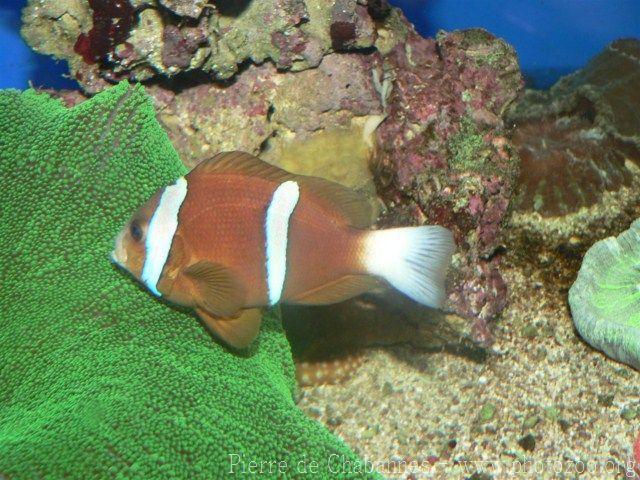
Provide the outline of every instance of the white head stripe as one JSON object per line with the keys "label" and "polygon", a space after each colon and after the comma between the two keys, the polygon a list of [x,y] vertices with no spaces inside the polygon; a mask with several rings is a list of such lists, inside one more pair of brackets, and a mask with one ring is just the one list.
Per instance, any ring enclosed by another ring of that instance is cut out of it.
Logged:
{"label": "white head stripe", "polygon": [[289,221],[299,198],[299,187],[296,181],[287,181],[278,186],[274,193],[267,209],[265,223],[266,245],[266,264],[269,304],[274,305],[280,300],[286,276],[287,250]]}
{"label": "white head stripe", "polygon": [[179,177],[174,185],[167,186],[162,194],[157,207],[150,220],[146,234],[145,247],[145,260],[142,272],[141,279],[147,287],[157,296],[162,296],[157,289],[157,285],[170,251],[171,246],[178,224],[178,213],[187,193],[187,180],[183,177]]}

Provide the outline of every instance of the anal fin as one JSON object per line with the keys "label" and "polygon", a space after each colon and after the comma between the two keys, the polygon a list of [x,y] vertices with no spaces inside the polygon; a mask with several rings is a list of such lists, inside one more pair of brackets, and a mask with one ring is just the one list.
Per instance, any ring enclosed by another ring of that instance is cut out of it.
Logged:
{"label": "anal fin", "polygon": [[293,304],[320,305],[331,304],[341,302],[353,297],[369,291],[379,286],[379,281],[374,277],[366,275],[346,275],[336,280],[297,295],[293,298],[288,298],[284,301]]}
{"label": "anal fin", "polygon": [[196,312],[203,321],[208,329],[216,336],[231,347],[238,349],[243,349],[249,346],[258,335],[261,323],[262,313],[260,309],[248,309],[241,311],[240,315],[234,318],[223,318],[217,317],[202,309],[196,307]]}

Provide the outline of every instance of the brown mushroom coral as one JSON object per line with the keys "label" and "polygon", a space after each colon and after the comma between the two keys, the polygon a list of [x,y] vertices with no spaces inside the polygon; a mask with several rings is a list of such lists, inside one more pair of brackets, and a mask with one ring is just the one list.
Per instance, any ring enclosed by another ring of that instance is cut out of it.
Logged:
{"label": "brown mushroom coral", "polygon": [[512,141],[521,158],[521,169],[518,183],[519,196],[515,203],[510,240],[511,247],[528,263],[542,263],[551,267],[551,272],[562,272],[561,279],[570,280],[579,266],[579,257],[594,241],[620,231],[640,214],[640,111],[638,101],[640,86],[640,40],[629,39],[613,42],[583,69],[562,79],[548,91],[528,91],[507,118],[515,127]]}

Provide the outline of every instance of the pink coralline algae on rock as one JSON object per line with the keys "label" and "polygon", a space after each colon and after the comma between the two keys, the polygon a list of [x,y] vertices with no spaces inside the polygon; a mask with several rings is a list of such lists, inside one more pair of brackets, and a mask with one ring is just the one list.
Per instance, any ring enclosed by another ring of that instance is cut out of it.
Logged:
{"label": "pink coralline algae on rock", "polygon": [[[87,1],[39,2],[31,1],[24,12],[23,36],[39,51],[67,59],[86,93],[92,94],[118,78],[150,80],[147,91],[153,96],[157,114],[184,162],[190,167],[221,150],[243,149],[296,173],[321,175],[379,197],[382,210],[380,226],[434,223],[453,229],[458,247],[449,281],[449,310],[472,320],[476,340],[490,342],[488,323],[504,309],[507,289],[500,270],[502,228],[509,209],[518,167],[502,116],[523,85],[513,48],[481,29],[439,34],[435,40],[420,37],[398,9],[390,8],[384,0],[319,2],[315,0],[267,0],[259,2],[217,1],[190,5],[180,0],[163,0],[160,5],[130,1],[136,8],[136,21],[127,37],[94,64],[88,64],[72,50],[77,37],[92,29]],[[75,103],[78,96],[64,93],[63,97]]]}
{"label": "pink coralline algae on rock", "polygon": [[481,29],[440,35],[435,39],[424,39],[411,30],[405,42],[395,46],[385,58],[386,68],[394,78],[387,100],[388,116],[376,132],[381,153],[375,165],[378,190],[388,207],[383,224],[435,223],[447,226],[454,231],[458,252],[450,299],[452,307],[459,313],[478,320],[475,325],[476,338],[488,341],[486,323],[500,313],[506,303],[506,285],[500,273],[500,231],[507,214],[518,170],[518,161],[506,138],[502,117],[506,109],[515,99],[523,83],[513,48]]}
{"label": "pink coralline algae on rock", "polygon": [[640,478],[640,432],[633,446],[633,456],[632,460],[633,464],[632,468],[636,475],[636,478]]}

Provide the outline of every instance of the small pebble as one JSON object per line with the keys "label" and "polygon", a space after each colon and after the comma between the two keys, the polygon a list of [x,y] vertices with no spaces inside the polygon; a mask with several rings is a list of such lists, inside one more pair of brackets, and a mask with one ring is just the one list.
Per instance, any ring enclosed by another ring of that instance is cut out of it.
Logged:
{"label": "small pebble", "polygon": [[634,420],[638,415],[638,410],[635,408],[625,407],[622,411],[621,413],[621,417],[625,420]]}
{"label": "small pebble", "polygon": [[563,418],[561,418],[558,420],[558,424],[563,432],[565,433],[568,431],[572,424],[573,423],[568,420]]}
{"label": "small pebble", "polygon": [[558,408],[551,406],[552,407],[548,407],[544,408],[544,414],[546,418],[553,421],[557,420],[560,414],[560,412]]}
{"label": "small pebble", "polygon": [[532,324],[527,324],[522,330],[522,335],[526,338],[530,339],[534,339],[537,335],[538,334],[538,330],[536,326]]}
{"label": "small pebble", "polygon": [[533,428],[540,421],[540,417],[537,415],[532,415],[524,420],[523,424],[524,428]]}
{"label": "small pebble", "polygon": [[483,472],[477,472],[466,478],[468,478],[468,480],[492,480],[493,476],[487,473]]}
{"label": "small pebble", "polygon": [[480,422],[484,423],[489,421],[493,419],[494,416],[496,411],[496,407],[495,405],[491,403],[486,403],[481,409],[479,414],[479,418]]}
{"label": "small pebble", "polygon": [[609,407],[612,406],[615,396],[614,394],[600,394],[602,395],[598,395],[598,404],[599,404],[605,407]]}
{"label": "small pebble", "polygon": [[368,429],[364,431],[363,431],[360,436],[361,439],[365,440],[373,438],[376,434],[376,432],[372,429]]}
{"label": "small pebble", "polygon": [[536,445],[536,440],[533,434],[528,434],[518,440],[518,445],[526,451],[530,452],[534,450]]}
{"label": "small pebble", "polygon": [[341,418],[337,416],[330,416],[332,417],[328,417],[326,421],[329,426],[336,426],[340,425],[343,421],[342,418]]}
{"label": "small pebble", "polygon": [[312,406],[307,409],[310,416],[318,418],[321,417],[322,413],[322,409],[316,406]]}
{"label": "small pebble", "polygon": [[386,395],[389,395],[394,393],[394,389],[392,383],[389,381],[385,381],[382,388],[382,392]]}

